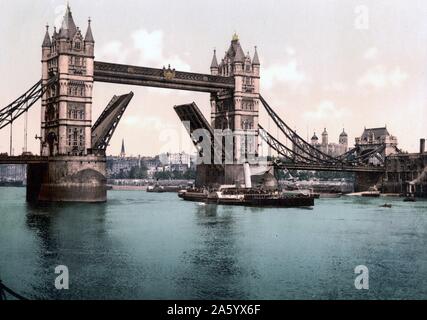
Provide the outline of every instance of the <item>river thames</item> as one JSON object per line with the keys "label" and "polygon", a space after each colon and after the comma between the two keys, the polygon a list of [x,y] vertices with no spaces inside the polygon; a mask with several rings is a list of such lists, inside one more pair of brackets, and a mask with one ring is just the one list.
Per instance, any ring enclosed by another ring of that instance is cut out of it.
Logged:
{"label": "river thames", "polygon": [[[109,202],[104,204],[53,204],[34,207],[25,203],[25,188],[0,188],[0,277],[7,286],[30,299],[427,299],[427,200],[408,204],[397,198],[379,198],[344,197],[337,199],[318,199],[312,209],[299,209],[251,208],[209,205],[181,201],[176,194],[157,194],[138,191],[109,191]],[[69,268],[70,290],[55,290],[55,268],[60,264]],[[356,276],[354,268],[364,264],[369,270],[369,290],[356,290],[354,283]],[[381,208],[384,203],[391,203],[393,208]]]}

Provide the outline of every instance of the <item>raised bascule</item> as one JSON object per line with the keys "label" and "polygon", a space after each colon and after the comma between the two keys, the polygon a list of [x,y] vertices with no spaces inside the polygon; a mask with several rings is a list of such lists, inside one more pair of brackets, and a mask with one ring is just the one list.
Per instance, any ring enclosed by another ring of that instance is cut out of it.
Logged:
{"label": "raised bascule", "polygon": [[[20,97],[0,111],[0,129],[10,126],[41,99],[40,156],[35,156],[25,153],[21,156],[0,155],[0,164],[18,163],[27,165],[27,201],[102,202],[107,201],[106,174],[106,149],[126,109],[133,97],[133,93],[113,97],[94,125],[92,117],[92,97],[95,82],[101,82],[203,92],[210,94],[211,108],[210,124],[194,103],[174,107],[178,117],[189,125],[187,129],[200,156],[206,156],[208,151],[211,162],[204,161],[198,165],[196,184],[200,186],[235,183],[244,180],[243,164],[249,159],[255,160],[251,167],[254,172],[270,168],[285,169],[356,172],[357,188],[361,190],[394,176],[386,164],[390,155],[395,169],[398,150],[394,137],[378,138],[379,130],[366,132],[352,149],[338,157],[329,155],[312,143],[307,142],[287,125],[260,94],[260,75],[261,65],[256,46],[252,58],[249,52],[245,53],[236,34],[233,37],[229,48],[219,61],[215,50],[212,60],[209,74],[182,72],[167,66],[160,69],[95,61],[95,43],[90,19],[85,33],[75,24],[70,7],[68,5],[61,27],[50,35],[48,26],[42,44],[42,79]],[[280,142],[259,124],[259,110],[263,107],[291,145]],[[277,152],[278,158],[260,166],[258,151],[261,139]],[[425,191],[417,175],[425,174],[426,156],[422,150],[422,163],[411,176],[413,185],[421,185],[421,193]],[[191,134],[200,129],[208,133],[206,139],[214,142],[209,150]],[[224,142],[231,138],[232,148],[226,148]]]}

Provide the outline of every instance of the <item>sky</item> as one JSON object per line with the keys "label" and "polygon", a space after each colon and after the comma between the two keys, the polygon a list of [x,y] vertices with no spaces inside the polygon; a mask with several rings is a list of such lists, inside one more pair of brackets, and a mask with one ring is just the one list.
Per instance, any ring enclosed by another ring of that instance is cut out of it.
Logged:
{"label": "sky", "polygon": [[[350,145],[354,145],[354,139],[362,134],[364,127],[387,127],[390,133],[398,138],[400,148],[412,152],[419,151],[419,139],[427,137],[427,2],[423,0],[310,0],[289,1],[224,0],[211,1],[189,0],[176,1],[96,0],[91,1],[69,0],[76,24],[86,33],[88,16],[92,19],[96,60],[160,68],[169,64],[176,70],[209,73],[214,47],[220,59],[228,48],[234,32],[238,34],[244,51],[252,55],[257,45],[261,63],[261,93],[278,114],[304,138],[311,138],[314,132],[319,136],[326,127],[331,142],[338,142],[338,137],[344,127],[349,136]],[[94,122],[113,96],[133,91],[135,95],[111,141],[107,154],[120,154],[121,140],[125,139],[127,155],[154,155],[164,152],[193,151],[190,141],[172,106],[195,101],[206,117],[210,119],[210,94],[109,84],[94,83],[93,120]],[[28,89],[41,78],[41,48],[46,24],[59,26],[66,7],[66,1],[0,0],[0,38],[2,42],[0,53],[0,108],[5,107]],[[29,151],[39,154],[39,141],[33,137],[40,134],[40,101],[29,111],[28,140]],[[14,154],[21,154],[24,143],[23,118],[14,124]],[[9,127],[0,131],[0,152],[9,152]],[[282,137],[262,109],[259,122],[282,140]]]}

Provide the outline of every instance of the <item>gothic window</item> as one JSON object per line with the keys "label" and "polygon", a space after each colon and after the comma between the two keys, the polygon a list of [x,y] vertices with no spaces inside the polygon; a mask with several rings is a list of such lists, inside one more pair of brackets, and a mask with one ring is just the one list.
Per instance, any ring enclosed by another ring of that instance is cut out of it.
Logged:
{"label": "gothic window", "polygon": [[53,105],[49,105],[47,109],[46,117],[47,121],[51,121],[54,120],[55,116],[55,107]]}
{"label": "gothic window", "polygon": [[77,137],[78,135],[77,128],[74,128],[73,135],[73,146],[75,146],[76,148],[77,144]]}
{"label": "gothic window", "polygon": [[80,147],[83,147],[84,145],[84,140],[83,129],[80,129],[79,143]]}
{"label": "gothic window", "polygon": [[80,50],[81,48],[81,44],[78,40],[75,44],[75,49]]}
{"label": "gothic window", "polygon": [[68,118],[74,120],[84,120],[85,116],[85,105],[82,103],[71,102],[69,103],[68,104],[68,110],[67,115],[68,113]]}

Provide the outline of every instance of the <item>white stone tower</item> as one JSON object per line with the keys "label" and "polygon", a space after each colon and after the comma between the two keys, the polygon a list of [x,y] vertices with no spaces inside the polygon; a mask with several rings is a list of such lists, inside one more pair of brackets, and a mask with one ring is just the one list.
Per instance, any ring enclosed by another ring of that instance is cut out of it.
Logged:
{"label": "white stone tower", "polygon": [[328,133],[325,127],[323,134],[322,132],[322,145],[323,147],[327,147],[328,145]]}
{"label": "white stone tower", "polygon": [[224,57],[218,65],[218,63],[215,50],[211,66],[211,74],[217,76],[235,77],[235,90],[231,95],[228,91],[211,95],[211,119],[213,128],[222,130],[229,129],[233,132],[234,136],[234,155],[233,160],[236,162],[258,155],[258,136],[260,77],[260,63],[256,47],[253,59],[252,60],[248,52],[246,56],[240,44],[238,35],[234,34],[229,48]]}
{"label": "white stone tower", "polygon": [[87,31],[84,37],[74,22],[70,7],[68,5],[59,33],[55,29],[51,38],[47,29],[42,48],[42,80],[44,84],[53,77],[57,77],[56,84],[49,89],[42,98],[41,119],[41,155],[48,156],[66,155],[73,156],[84,156],[91,152],[92,97],[94,66],[94,40],[89,19]]}
{"label": "white stone tower", "polygon": [[345,133],[345,129],[342,130],[344,131],[340,134],[339,139],[339,143],[342,147],[344,151],[345,150],[344,152],[346,152],[348,148],[348,136],[346,132]]}

